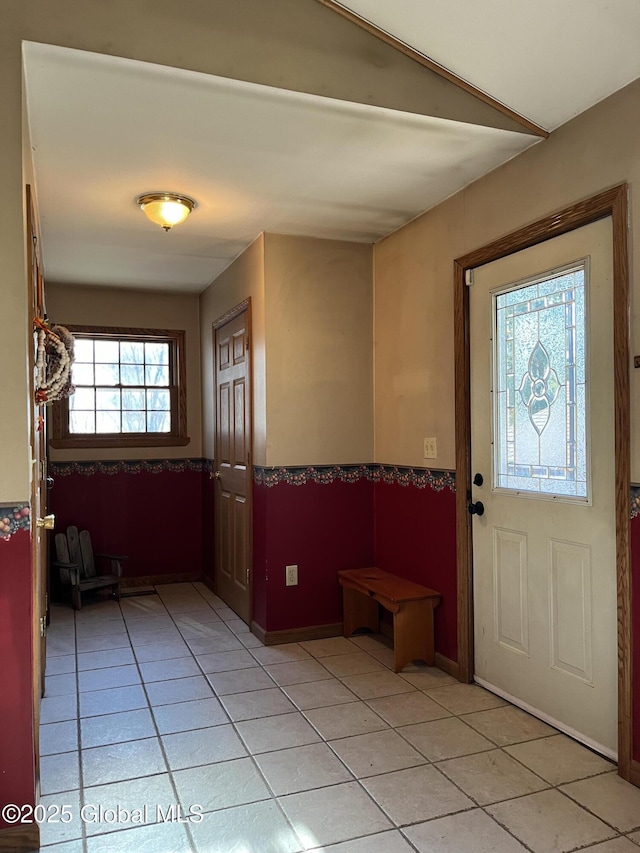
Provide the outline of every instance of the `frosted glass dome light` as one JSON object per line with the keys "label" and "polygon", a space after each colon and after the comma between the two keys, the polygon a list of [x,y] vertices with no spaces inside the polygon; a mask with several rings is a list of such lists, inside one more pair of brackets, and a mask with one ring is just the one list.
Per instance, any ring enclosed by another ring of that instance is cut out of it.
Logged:
{"label": "frosted glass dome light", "polygon": [[186,196],[174,193],[163,192],[161,193],[150,193],[140,196],[137,201],[147,217],[153,222],[168,231],[175,225],[184,221],[196,206],[196,201]]}

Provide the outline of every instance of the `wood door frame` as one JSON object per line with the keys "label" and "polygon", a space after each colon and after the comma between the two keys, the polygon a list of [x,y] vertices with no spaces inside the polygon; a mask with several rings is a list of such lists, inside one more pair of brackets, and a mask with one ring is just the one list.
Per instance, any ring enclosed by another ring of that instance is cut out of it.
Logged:
{"label": "wood door frame", "polygon": [[[34,747],[35,795],[37,803],[40,796],[40,734],[41,700],[44,695],[46,658],[46,629],[40,618],[46,618],[47,602],[47,576],[48,568],[46,530],[37,531],[38,514],[46,507],[46,432],[38,433],[36,421],[38,414],[44,415],[44,406],[35,403],[35,372],[36,360],[33,322],[36,316],[44,317],[45,312],[43,267],[39,239],[39,223],[35,195],[30,184],[25,185],[26,223],[26,249],[28,316],[28,348],[30,417],[30,444],[32,450],[30,502],[31,520],[31,599],[32,626],[31,673],[33,702],[32,722]],[[39,829],[35,826],[34,832],[39,837]],[[45,421],[40,425],[45,431]]]}
{"label": "wood door frame", "polygon": [[618,666],[618,766],[621,777],[640,785],[640,762],[633,762],[632,721],[632,659],[630,532],[630,441],[628,189],[626,182],[561,210],[504,236],[454,260],[454,271],[456,494],[456,552],[457,556],[458,656],[460,680],[472,682],[474,673],[473,552],[471,517],[467,510],[471,486],[470,330],[469,325],[469,294],[465,279],[466,271],[502,258],[607,217],[611,216],[613,233],[613,328],[614,367],[615,479]]}
{"label": "wood door frame", "polygon": [[[250,481],[247,492],[248,512],[248,550],[251,555],[250,590],[250,614],[249,625],[252,625],[254,604],[253,535],[253,425],[254,413],[253,384],[252,331],[252,306],[251,297],[247,297],[215,320],[212,325],[213,357],[213,383],[214,387],[213,400],[214,432],[214,468],[219,455],[217,425],[218,413],[217,390],[217,333],[219,329],[246,311],[247,321],[246,325],[249,344],[247,351],[247,389],[251,405],[251,416],[249,420],[250,435],[248,444],[249,448],[248,474]],[[217,593],[218,568],[217,563],[217,545],[214,541],[214,586]],[[214,519],[215,517],[215,495],[214,497]]]}

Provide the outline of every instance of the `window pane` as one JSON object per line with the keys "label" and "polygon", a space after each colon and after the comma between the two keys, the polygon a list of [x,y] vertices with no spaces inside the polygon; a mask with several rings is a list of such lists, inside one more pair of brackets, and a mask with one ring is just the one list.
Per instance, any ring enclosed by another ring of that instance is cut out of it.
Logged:
{"label": "window pane", "polygon": [[585,419],[585,351],[584,268],[578,268],[499,295],[495,299],[495,326],[494,361],[496,376],[494,430],[496,487],[563,496],[587,498]]}
{"label": "window pane", "polygon": [[120,361],[124,363],[144,364],[144,346],[143,342],[137,341],[121,341],[120,346]]}
{"label": "window pane", "polygon": [[96,409],[101,410],[120,410],[120,389],[107,389],[101,388],[96,390]]}
{"label": "window pane", "polygon": [[70,413],[69,429],[71,433],[80,434],[91,434],[95,433],[95,415],[93,412],[81,411],[74,411]]}
{"label": "window pane", "polygon": [[145,360],[146,364],[159,364],[168,365],[169,361],[169,343],[145,343]]}
{"label": "window pane", "polygon": [[96,411],[96,433],[118,433],[121,431],[120,424],[120,411]]}
{"label": "window pane", "polygon": [[147,431],[150,432],[166,433],[170,432],[170,412],[150,411],[147,414]]}
{"label": "window pane", "polygon": [[147,410],[163,410],[170,411],[170,394],[168,390],[147,390]]}
{"label": "window pane", "polygon": [[95,340],[95,363],[119,363],[119,341],[101,340]]}
{"label": "window pane", "polygon": [[145,384],[149,386],[169,386],[169,371],[168,366],[156,365],[147,365],[145,369]]}
{"label": "window pane", "polygon": [[122,394],[122,406],[123,410],[136,410],[140,411],[145,409],[145,394],[144,390],[123,389]]}
{"label": "window pane", "polygon": [[122,433],[145,433],[145,416],[144,412],[140,413],[132,412],[122,412]]}
{"label": "window pane", "polygon": [[117,385],[119,382],[119,368],[118,364],[96,364],[95,369],[95,383],[98,385]]}
{"label": "window pane", "polygon": [[121,364],[121,384],[139,386],[144,385],[144,369],[143,365]]}
{"label": "window pane", "polygon": [[92,339],[88,339],[76,338],[74,344],[74,354],[76,362],[93,362],[94,358],[93,355],[93,345],[94,343]]}
{"label": "window pane", "polygon": [[88,410],[93,411],[95,407],[95,393],[93,388],[78,388],[73,395],[70,396],[69,401],[70,410]]}
{"label": "window pane", "polygon": [[80,364],[76,362],[72,366],[72,383],[77,386],[82,385],[94,385],[94,369],[92,364]]}

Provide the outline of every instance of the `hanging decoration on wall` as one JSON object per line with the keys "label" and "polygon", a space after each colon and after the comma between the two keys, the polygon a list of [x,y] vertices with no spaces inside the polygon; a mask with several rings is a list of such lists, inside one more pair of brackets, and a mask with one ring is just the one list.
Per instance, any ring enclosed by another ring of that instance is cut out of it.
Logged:
{"label": "hanging decoration on wall", "polygon": [[17,506],[8,505],[0,506],[0,541],[8,541],[12,535],[16,533],[20,530],[27,530],[31,527],[30,512],[30,507],[26,504],[21,504]]}
{"label": "hanging decoration on wall", "polygon": [[58,325],[50,327],[46,319],[34,318],[34,331],[37,341],[35,377],[35,396],[37,404],[48,404],[71,395],[76,391],[71,382],[71,368],[74,358],[74,337],[65,327]]}

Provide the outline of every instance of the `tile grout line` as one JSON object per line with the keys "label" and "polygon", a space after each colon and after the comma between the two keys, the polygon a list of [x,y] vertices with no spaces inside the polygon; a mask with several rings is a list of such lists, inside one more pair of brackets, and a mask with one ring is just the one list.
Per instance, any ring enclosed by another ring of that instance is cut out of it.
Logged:
{"label": "tile grout line", "polygon": [[[263,782],[268,790],[271,794],[270,800],[262,800],[262,802],[269,801],[274,802],[277,809],[284,819],[287,826],[290,827],[294,837],[303,848],[305,844],[298,834],[291,820],[284,809],[279,797],[275,793],[265,774],[262,771],[256,759],[256,754],[250,752],[248,745],[240,732],[235,725],[235,721],[231,720],[234,731],[239,738],[248,755],[251,760],[253,766],[259,775],[259,777]],[[255,657],[250,648],[244,648],[249,652],[256,662],[258,667],[273,681],[275,687],[290,701],[291,701],[287,695],[266,670],[264,665]],[[206,678],[220,704],[224,709],[225,713],[229,716],[221,696],[218,695],[208,678]],[[267,648],[265,645],[261,648]],[[203,669],[203,675],[206,675]],[[245,806],[252,804],[243,804]],[[200,665],[198,660],[195,661]],[[301,713],[299,709],[297,713]],[[297,747],[290,747],[292,749]],[[222,811],[223,809],[215,811]]]}
{"label": "tile grout line", "polygon": [[[272,795],[271,799],[275,801],[276,806],[284,817],[287,823],[291,828],[297,839],[299,837],[292,822],[289,818],[280,801],[280,796],[276,795],[274,790],[266,777],[263,773],[257,761],[256,755],[264,754],[268,754],[273,751],[283,751],[287,749],[294,749],[299,747],[294,746],[290,747],[284,747],[279,750],[270,750],[264,753],[251,753],[245,740],[242,736],[242,733],[236,728],[235,721],[231,720],[231,724],[247,750],[248,754],[252,761],[253,765],[257,770],[268,789]],[[355,782],[365,794],[373,803],[375,807],[379,812],[387,817],[384,811],[373,799],[361,782],[334,751],[321,733],[316,728],[310,720],[305,716],[303,711],[299,708],[292,713],[298,713],[306,720],[307,724],[311,725],[317,733],[321,739],[320,743],[326,745],[345,768],[352,778],[351,782],[339,784],[352,784]],[[266,670],[266,666],[275,664],[264,664],[255,656],[250,647],[248,650],[258,665],[267,676],[271,678],[270,673]],[[296,708],[295,704],[287,695],[283,689],[283,686],[274,682],[275,687],[292,703],[294,708]],[[321,661],[308,654],[308,659],[320,664],[330,674],[335,678],[333,674],[322,665]],[[313,791],[320,790],[320,788],[313,788],[308,791],[302,791],[292,792],[291,796],[300,793],[310,793]],[[224,707],[224,704],[212,685],[215,695]],[[324,788],[334,787],[334,785],[322,786]],[[393,823],[391,820],[391,827],[396,828]],[[343,839],[344,841],[355,840],[355,839]],[[258,717],[257,719],[267,719],[264,717]],[[287,662],[297,662],[295,659]],[[237,721],[240,722],[246,722],[249,720]],[[297,659],[300,660],[306,660],[307,658]],[[301,648],[300,644],[294,644]],[[270,648],[265,646],[260,647],[261,648]],[[274,716],[283,716],[281,715],[271,715]],[[225,809],[214,810],[221,811]],[[290,796],[288,795],[280,795],[283,796]],[[302,839],[299,840],[303,843]],[[205,674],[203,669],[203,674]]]}
{"label": "tile grout line", "polygon": [[[255,803],[275,801],[275,805],[291,830],[295,838],[299,841],[299,836],[274,793],[266,778],[262,772],[256,760],[255,755],[250,752],[246,743],[241,733],[237,728],[235,722],[231,718],[224,704],[203,669],[195,654],[187,642],[190,653],[201,671],[213,695],[217,700],[224,713],[227,717],[232,728],[246,752],[246,757],[249,758],[254,769],[258,773],[258,777],[265,785],[267,791],[271,793],[271,797],[253,801]],[[204,814],[214,814],[217,812],[221,812],[228,808],[250,807],[254,803],[244,803],[233,806],[222,807],[204,812]],[[207,602],[210,608],[217,614],[215,607],[209,602]],[[257,665],[265,670],[253,654],[251,656],[256,660]],[[173,618],[173,614],[168,611],[178,630],[180,630],[177,624]],[[173,772],[170,768],[169,772],[173,780]],[[222,624],[226,624],[221,616]],[[244,648],[251,654],[251,650]],[[186,769],[196,769],[194,768],[183,768]],[[279,687],[277,686],[274,681],[274,686]],[[230,761],[237,759],[228,759]],[[193,849],[197,849],[196,845]]]}
{"label": "tile grout line", "polygon": [[[132,653],[139,676],[141,685],[147,702],[147,707],[156,735],[159,748],[161,752],[169,782],[175,798],[176,805],[181,804],[176,785],[156,719],[147,689],[147,685],[143,678],[140,663],[134,649],[126,618],[120,603],[119,604],[120,609],[125,626],[125,629],[129,640]],[[190,826],[183,824],[187,837],[188,842],[191,846],[192,850],[196,850],[195,841],[190,831]],[[164,602],[160,595],[159,597],[167,613],[169,613]]]}
{"label": "tile grout line", "polygon": [[[260,768],[255,759],[254,755],[250,753],[245,742],[229,714],[220,697],[215,690],[213,685],[208,678],[191,647],[187,643],[190,653],[201,671],[214,696],[217,700],[224,713],[227,717],[232,728],[246,752],[247,757],[251,759],[251,763],[253,767],[259,775],[259,779],[263,781],[268,791],[272,794],[271,798],[258,800],[253,802],[268,802],[271,800],[275,800],[276,807],[282,815],[293,833],[295,838],[298,839],[298,835],[283,809],[275,796],[266,778],[262,773]],[[254,803],[246,803],[228,807],[223,807],[219,809],[215,809],[203,813],[208,814],[213,814],[218,811],[223,811],[227,808],[250,807]],[[207,603],[217,615],[217,612],[211,603]],[[172,777],[173,777],[173,771],[169,770]],[[194,845],[194,850],[198,848]],[[225,624],[223,619],[220,620]],[[173,620],[173,615],[170,614]],[[179,629],[176,623],[176,627]]]}

